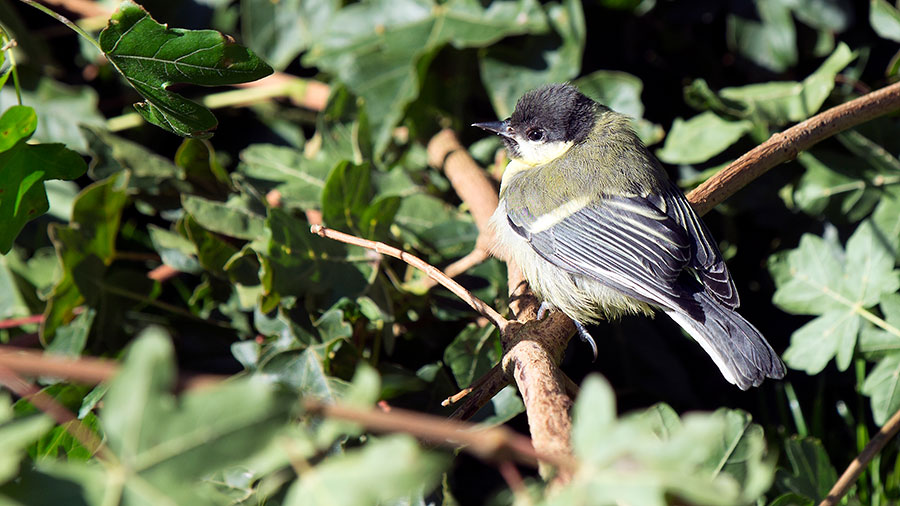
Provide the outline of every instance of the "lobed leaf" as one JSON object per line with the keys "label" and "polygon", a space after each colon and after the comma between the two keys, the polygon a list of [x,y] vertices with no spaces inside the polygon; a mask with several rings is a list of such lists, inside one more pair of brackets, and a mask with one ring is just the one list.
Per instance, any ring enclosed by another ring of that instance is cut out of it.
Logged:
{"label": "lobed leaf", "polygon": [[171,84],[182,83],[215,86],[241,83],[256,80],[271,74],[273,70],[252,52],[213,30],[187,30],[167,27],[156,22],[141,6],[127,0],[121,3],[98,38],[102,50],[110,62],[134,89],[144,97],[145,101],[135,104],[137,111],[145,120],[173,133],[186,137],[210,137],[218,123],[209,109],[167,89]]}

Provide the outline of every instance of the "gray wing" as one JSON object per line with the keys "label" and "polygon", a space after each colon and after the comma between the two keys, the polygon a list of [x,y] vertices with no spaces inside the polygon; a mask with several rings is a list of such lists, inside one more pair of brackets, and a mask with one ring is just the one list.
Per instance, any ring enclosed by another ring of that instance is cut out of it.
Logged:
{"label": "gray wing", "polygon": [[514,230],[527,239],[538,254],[565,270],[591,278],[637,299],[672,309],[678,308],[698,317],[699,308],[691,294],[703,288],[719,301],[732,308],[738,305],[737,293],[719,252],[709,233],[676,187],[659,196],[604,197],[601,203],[586,207],[546,229],[528,230],[534,218],[527,210],[508,209],[508,219]]}

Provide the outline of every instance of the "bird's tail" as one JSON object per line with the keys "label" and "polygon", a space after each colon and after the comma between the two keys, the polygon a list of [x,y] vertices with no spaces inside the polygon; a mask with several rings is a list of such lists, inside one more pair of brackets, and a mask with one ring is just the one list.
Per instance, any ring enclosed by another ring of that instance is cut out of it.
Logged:
{"label": "bird's tail", "polygon": [[726,380],[744,390],[752,386],[759,386],[765,378],[781,379],[785,373],[784,364],[766,340],[756,328],[735,311],[722,305],[704,291],[693,294],[702,309],[703,321],[682,311],[666,310],[667,314],[693,337],[710,356],[718,367]]}

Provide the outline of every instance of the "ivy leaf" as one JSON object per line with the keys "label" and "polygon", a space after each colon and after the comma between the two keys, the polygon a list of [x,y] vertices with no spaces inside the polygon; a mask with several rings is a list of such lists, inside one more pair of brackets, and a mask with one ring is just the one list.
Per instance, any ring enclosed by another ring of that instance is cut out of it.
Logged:
{"label": "ivy leaf", "polygon": [[792,368],[805,370],[809,374],[819,373],[831,358],[836,358],[838,368],[844,370],[849,366],[863,322],[862,312],[877,304],[882,294],[895,292],[900,286],[900,274],[894,268],[894,256],[881,239],[872,222],[867,220],[861,224],[849,239],[844,252],[820,238],[808,234],[801,237],[799,248],[771,258],[769,267],[778,288],[772,301],[784,310],[790,313],[820,315],[794,333],[784,359]]}
{"label": "ivy leaf", "polygon": [[211,86],[235,84],[256,80],[270,74],[274,71],[251,51],[233,42],[233,40],[214,30],[188,30],[168,27],[157,23],[141,6],[126,0],[111,17],[107,26],[99,35],[100,48],[114,67],[146,101],[134,104],[138,112],[145,120],[173,133],[186,137],[209,138],[218,123],[209,109],[166,89],[172,84],[183,83]]}
{"label": "ivy leaf", "polygon": [[9,108],[0,118],[0,199],[0,254],[8,253],[15,239],[26,223],[46,213],[50,207],[44,182],[48,180],[59,179],[71,180],[80,176],[87,170],[87,166],[79,154],[60,144],[44,144],[32,145],[26,143],[37,127],[37,117],[33,108],[17,105]]}
{"label": "ivy leaf", "polygon": [[770,82],[722,89],[719,93],[723,99],[741,104],[747,109],[747,117],[769,124],[782,125],[791,122],[804,120],[817,112],[834,88],[835,76],[856,58],[856,53],[850,50],[846,44],[840,43],[834,51],[822,64],[818,69],[801,82],[784,81],[780,82]]}
{"label": "ivy leaf", "polygon": [[704,162],[723,151],[752,129],[752,123],[746,120],[738,121],[730,121],[723,118],[710,111],[706,111],[685,121],[680,118],[676,118],[662,148],[657,151],[657,156],[663,161],[674,164],[694,164]]}
{"label": "ivy leaf", "polygon": [[821,442],[813,438],[800,439],[793,437],[785,441],[785,452],[791,466],[790,474],[784,470],[779,470],[777,476],[777,483],[783,489],[813,500],[816,505],[827,496],[831,487],[837,479],[837,474]]}
{"label": "ivy leaf", "polygon": [[870,16],[869,20],[872,27],[879,36],[896,42],[900,42],[900,10],[893,6],[887,0],[871,0],[870,5]]}
{"label": "ivy leaf", "polygon": [[321,195],[327,178],[333,166],[305,158],[302,152],[292,148],[265,144],[253,144],[239,153],[241,162],[238,166],[238,170],[253,182],[254,186],[258,187],[265,191],[276,190],[281,194],[285,208],[319,209],[321,205]]}
{"label": "ivy leaf", "polygon": [[442,470],[446,467],[446,459],[440,456],[424,452],[411,436],[393,435],[371,441],[362,448],[355,449],[329,459],[316,466],[314,470],[302,473],[297,481],[288,490],[284,504],[291,506],[314,504],[344,505],[373,504],[413,504],[407,499],[411,494],[429,491],[439,482]]}
{"label": "ivy leaf", "polygon": [[499,337],[493,326],[478,327],[475,323],[468,325],[444,351],[444,361],[451,369],[459,387],[466,388],[477,378],[486,373],[492,366],[498,362],[501,355]]}
{"label": "ivy leaf", "polygon": [[44,314],[45,318],[41,326],[41,336],[44,341],[50,343],[58,328],[72,319],[74,308],[86,301],[91,306],[95,306],[102,291],[100,284],[104,274],[115,257],[115,244],[123,209],[128,199],[127,189],[128,173],[120,172],[104,180],[90,185],[79,194],[73,205],[72,219],[69,225],[62,226],[55,224],[50,227],[49,235],[55,246],[63,268],[63,276],[54,287]]}
{"label": "ivy leaf", "polygon": [[423,75],[440,48],[449,43],[457,48],[486,46],[508,35],[527,33],[545,28],[545,20],[536,0],[503,0],[490,3],[487,7],[475,0],[453,0],[439,4],[433,0],[370,0],[345,6],[331,17],[330,21],[303,58],[303,63],[333,74],[355,94],[364,100],[367,114],[372,123],[376,159],[380,159],[390,141],[393,129],[401,120],[407,106],[418,97]]}
{"label": "ivy leaf", "polygon": [[110,448],[117,457],[115,465],[107,468],[106,485],[124,487],[126,495],[139,502],[151,503],[168,502],[182,504],[197,504],[198,497],[208,494],[201,479],[208,474],[245,460],[265,446],[288,422],[293,403],[291,396],[264,382],[252,379],[240,379],[184,395],[177,400],[170,392],[175,379],[174,349],[162,329],[151,327],[143,332],[130,348],[121,371],[110,385],[100,416]]}
{"label": "ivy leaf", "polygon": [[552,3],[547,6],[547,16],[555,33],[542,36],[527,37],[524,46],[502,45],[493,46],[479,56],[482,81],[489,94],[497,116],[501,118],[508,117],[513,111],[517,100],[526,92],[545,84],[570,80],[579,75],[586,37],[586,30],[583,10],[580,1],[566,0],[562,4]]}

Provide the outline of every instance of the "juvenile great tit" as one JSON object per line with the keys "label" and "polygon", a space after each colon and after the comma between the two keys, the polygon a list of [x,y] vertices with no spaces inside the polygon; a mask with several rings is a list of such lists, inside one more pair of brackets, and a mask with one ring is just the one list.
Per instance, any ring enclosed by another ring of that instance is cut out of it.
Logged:
{"label": "juvenile great tit", "polygon": [[491,220],[495,238],[494,253],[515,260],[541,303],[538,319],[549,309],[560,310],[574,321],[580,337],[591,345],[596,358],[598,347],[583,325],[631,314],[653,315],[655,307],[663,311],[689,333],[711,357],[727,381],[743,389],[759,385],[766,377],[780,379],[786,374],[783,363],[759,331],[735,311],[740,298],[715,241],[677,186],[672,183],[657,160],[632,131],[627,117],[593,101],[568,84],[551,84],[522,95],[511,117],[503,121],[479,123],[473,125],[500,135],[511,159],[503,174],[498,207]]}

